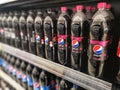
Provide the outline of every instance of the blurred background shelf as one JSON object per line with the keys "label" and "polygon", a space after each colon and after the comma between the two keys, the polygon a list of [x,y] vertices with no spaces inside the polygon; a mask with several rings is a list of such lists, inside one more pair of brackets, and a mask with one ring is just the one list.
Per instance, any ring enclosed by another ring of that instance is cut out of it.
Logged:
{"label": "blurred background shelf", "polygon": [[24,51],[10,46],[2,43],[0,43],[1,50],[14,56],[34,65],[51,73],[57,76],[69,81],[86,89],[91,90],[111,90],[112,86],[112,84],[110,83],[99,79],[88,75],[83,73],[69,68],[53,62],[51,61],[37,56]]}
{"label": "blurred background shelf", "polygon": [[1,78],[9,84],[14,88],[17,90],[25,90],[21,85],[11,78],[11,77],[1,70],[0,71],[0,78]]}

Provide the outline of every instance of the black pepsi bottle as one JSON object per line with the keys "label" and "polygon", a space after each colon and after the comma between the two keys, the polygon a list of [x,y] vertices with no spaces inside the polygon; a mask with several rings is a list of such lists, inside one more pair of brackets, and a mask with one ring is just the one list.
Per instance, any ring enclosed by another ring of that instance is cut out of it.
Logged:
{"label": "black pepsi bottle", "polygon": [[60,64],[69,66],[70,64],[70,27],[71,21],[69,15],[67,13],[67,7],[61,7],[61,13],[58,19],[57,25],[57,29],[58,43],[58,60]]}
{"label": "black pepsi bottle", "polygon": [[16,61],[15,65],[16,65],[17,74],[16,77],[17,81],[21,86],[22,84],[22,76],[21,67],[21,63],[20,59],[17,58]]}
{"label": "black pepsi bottle", "polygon": [[97,77],[102,78],[104,67],[105,60],[108,58],[109,55],[110,57],[110,53],[108,53],[108,49],[109,51],[111,47],[112,33],[112,18],[108,11],[106,9],[107,4],[104,2],[100,3],[98,3],[98,10],[94,16],[93,17],[93,21],[90,27],[90,40],[88,53],[89,57],[88,62],[88,73],[93,76]]}
{"label": "black pepsi bottle", "polygon": [[19,27],[20,31],[21,43],[21,48],[25,51],[29,51],[28,42],[27,31],[26,24],[26,20],[27,16],[25,12],[23,11],[22,10],[21,15],[19,19]]}
{"label": "black pepsi bottle", "polygon": [[35,36],[34,22],[34,17],[35,19],[33,11],[32,12],[30,9],[29,14],[27,18],[27,34],[29,42],[29,52],[35,54],[36,54],[36,49]]}
{"label": "black pepsi bottle", "polygon": [[36,67],[35,66],[32,72],[33,84],[33,89],[36,90],[40,90],[40,84],[39,80],[40,70]]}
{"label": "black pepsi bottle", "polygon": [[13,29],[12,33],[14,36],[14,38],[12,38],[12,42],[15,47],[20,48],[21,48],[21,41],[20,34],[19,21],[19,12],[15,11],[17,12],[14,12],[14,16],[12,22]]}
{"label": "black pepsi bottle", "polygon": [[22,78],[22,85],[26,90],[27,88],[27,78],[26,71],[27,63],[23,61],[22,61],[21,65],[20,68],[21,66]]}
{"label": "black pepsi bottle", "polygon": [[13,14],[12,12],[9,12],[9,15],[7,19],[8,29],[8,36],[7,40],[8,44],[13,46],[12,43],[12,39],[16,37],[15,36],[12,32],[13,30],[12,24]]}
{"label": "black pepsi bottle", "polygon": [[37,15],[35,19],[34,25],[35,31],[36,45],[37,55],[41,57],[45,57],[45,50],[44,37],[43,23],[43,14],[41,10],[38,10],[37,13]]}
{"label": "black pepsi bottle", "polygon": [[50,80],[51,82],[49,73],[43,70],[42,71],[40,74],[40,80],[39,78],[40,82],[41,85],[40,90],[52,90],[50,87]]}
{"label": "black pepsi bottle", "polygon": [[7,19],[8,15],[6,13],[2,14],[4,15],[2,19],[2,24],[4,33],[3,31],[3,42],[6,43],[7,43],[8,33],[8,28]]}
{"label": "black pepsi bottle", "polygon": [[56,17],[52,14],[55,13],[51,10],[48,10],[48,15],[45,17],[44,22],[44,29],[45,43],[45,50],[46,58],[50,60],[55,61],[57,60],[57,56],[56,53],[57,49],[56,36],[57,32],[56,27],[56,22],[57,24]]}
{"label": "black pepsi bottle", "polygon": [[[72,50],[71,51],[71,64],[72,68],[78,70],[82,70],[83,61],[84,63],[86,59],[84,58],[87,57],[87,46],[88,48],[87,43],[88,32],[89,34],[87,26],[88,25],[86,17],[82,10],[83,10],[83,6],[81,5],[77,5],[79,6],[76,6],[77,11],[74,15],[72,19],[71,30],[71,38],[72,42],[71,45]],[[85,55],[86,53],[86,57]]]}
{"label": "black pepsi bottle", "polygon": [[33,90],[33,81],[32,74],[33,66],[30,64],[29,63],[26,70],[27,78],[27,84],[28,90]]}

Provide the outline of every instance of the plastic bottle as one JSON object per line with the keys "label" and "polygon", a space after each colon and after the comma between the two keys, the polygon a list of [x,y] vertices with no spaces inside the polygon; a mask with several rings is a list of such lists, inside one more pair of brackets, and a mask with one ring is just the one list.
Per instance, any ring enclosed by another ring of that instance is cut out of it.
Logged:
{"label": "plastic bottle", "polygon": [[35,32],[36,44],[37,55],[44,58],[45,56],[45,49],[44,36],[43,23],[43,18],[44,20],[43,14],[41,10],[38,10],[37,12],[37,16],[36,16],[34,24],[35,26],[34,25],[35,29]]}
{"label": "plastic bottle", "polygon": [[36,67],[35,66],[32,72],[33,84],[33,86],[34,90],[40,90],[40,85],[39,80],[40,70]]}
{"label": "plastic bottle", "polygon": [[2,22],[3,17],[3,13],[1,13],[0,16],[0,41],[3,42],[3,32],[4,34],[3,30],[4,32]]}
{"label": "plastic bottle", "polygon": [[21,65],[20,68],[21,66],[22,78],[22,85],[26,90],[27,88],[27,77],[26,73],[27,63],[24,61],[22,61]]}
{"label": "plastic bottle", "polygon": [[33,90],[33,81],[32,74],[33,66],[30,64],[29,63],[26,70],[27,78],[27,82],[28,90]]}
{"label": "plastic bottle", "polygon": [[88,23],[87,19],[85,15],[82,11],[84,7],[82,6],[84,5],[77,5],[76,7],[77,11],[73,17],[72,19],[71,30],[71,38],[72,42],[71,46],[72,44],[71,49],[72,49],[71,52],[71,64],[72,68],[78,70],[82,70],[82,68],[81,68],[84,62],[87,62],[84,60],[88,60],[86,59],[87,55],[86,53],[87,51],[87,46],[88,48],[87,44],[88,46],[87,40],[89,39],[87,39],[89,34],[87,33],[89,33],[88,28]]}
{"label": "plastic bottle", "polygon": [[59,63],[63,65],[70,66],[70,42],[71,44],[70,35],[70,30],[71,30],[70,26],[71,22],[70,17],[67,13],[67,7],[61,7],[61,14],[59,16],[57,23],[57,29],[58,43],[58,59]]}
{"label": "plastic bottle", "polygon": [[104,2],[100,2],[102,3],[98,3],[98,10],[93,17],[93,21],[90,28],[90,40],[88,54],[89,59],[88,60],[88,73],[93,76],[100,77],[102,77],[103,72],[104,62],[107,58],[109,55],[108,56],[108,51],[110,48],[110,44],[112,37],[111,39],[112,35],[112,31],[111,26],[112,26],[111,21],[111,17],[107,11],[106,12],[106,8],[107,4]]}
{"label": "plastic bottle", "polygon": [[27,34],[26,21],[27,16],[24,10],[23,12],[22,10],[21,15],[19,19],[19,26],[20,30],[21,44],[21,48],[25,51],[29,51],[28,40]]}
{"label": "plastic bottle", "polygon": [[8,36],[7,40],[8,44],[14,46],[12,42],[12,39],[16,37],[14,36],[16,35],[12,34],[13,29],[12,25],[13,13],[11,12],[9,12],[9,15],[7,19],[8,29]]}
{"label": "plastic bottle", "polygon": [[33,11],[31,10],[30,9],[29,14],[27,18],[27,34],[29,42],[29,52],[35,54],[36,54],[36,49],[35,36],[34,22],[34,19],[35,17]]}
{"label": "plastic bottle", "polygon": [[12,42],[14,46],[21,49],[21,41],[20,34],[19,21],[19,16],[20,18],[19,12],[15,11],[14,14],[14,18],[13,16],[12,23],[13,28],[12,31],[12,35],[15,37],[12,38]]}
{"label": "plastic bottle", "polygon": [[48,9],[48,14],[46,16],[44,20],[44,30],[45,44],[45,53],[46,57],[45,55],[46,59],[48,59],[52,61],[56,62],[57,58],[57,52],[56,54],[57,50],[56,35],[57,34],[56,25],[57,24],[56,17],[53,11],[50,9],[49,11]]}

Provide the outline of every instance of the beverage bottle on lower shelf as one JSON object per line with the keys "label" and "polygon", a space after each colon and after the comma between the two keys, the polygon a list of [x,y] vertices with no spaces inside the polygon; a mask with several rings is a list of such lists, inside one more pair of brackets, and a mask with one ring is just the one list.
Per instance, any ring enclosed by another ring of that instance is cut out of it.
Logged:
{"label": "beverage bottle on lower shelf", "polygon": [[40,70],[36,67],[35,66],[32,72],[33,84],[33,89],[36,90],[40,90],[40,81],[39,83]]}
{"label": "beverage bottle on lower shelf", "polygon": [[11,58],[10,54],[7,54],[6,60],[7,62],[6,72],[9,74],[10,74],[10,67],[9,69],[10,65],[10,58]]}
{"label": "beverage bottle on lower shelf", "polygon": [[43,23],[43,17],[44,19],[43,14],[41,10],[37,10],[37,15],[35,19],[34,25],[35,29],[35,32],[36,44],[37,55],[44,58],[45,56],[45,49],[44,36]]}
{"label": "beverage bottle on lower shelf", "polygon": [[70,66],[70,54],[71,50],[70,49],[70,45],[71,41],[70,36],[71,32],[70,34],[71,27],[70,26],[71,22],[70,17],[67,12],[67,7],[61,7],[61,14],[59,16],[57,23],[57,29],[58,43],[58,62],[63,65]]}
{"label": "beverage bottle on lower shelf", "polygon": [[20,18],[19,12],[15,11],[14,14],[13,20],[12,21],[12,25],[13,27],[12,32],[11,32],[14,37],[12,38],[12,42],[14,46],[21,49],[21,41],[20,34],[19,21],[19,16]]}
{"label": "beverage bottle on lower shelf", "polygon": [[22,86],[27,90],[27,77],[26,73],[27,63],[24,61],[23,60],[21,64],[20,68],[21,66],[22,78]]}
{"label": "beverage bottle on lower shelf", "polygon": [[7,43],[8,34],[8,30],[7,19],[8,16],[6,12],[5,14],[4,12],[2,20],[3,33],[3,42],[6,43]]}
{"label": "beverage bottle on lower shelf", "polygon": [[9,12],[9,15],[7,19],[8,31],[8,36],[7,40],[8,44],[14,46],[12,42],[12,39],[15,39],[15,35],[13,34],[12,33],[13,29],[12,25],[13,13],[11,12]]}
{"label": "beverage bottle on lower shelf", "polygon": [[19,19],[19,27],[20,31],[21,43],[21,48],[25,51],[29,51],[28,44],[27,30],[26,25],[26,20],[27,16],[25,12],[23,11],[22,10],[21,15]]}
{"label": "beverage bottle on lower shelf", "polygon": [[100,3],[98,3],[97,8],[98,6],[98,11],[96,13],[93,17],[93,21],[90,27],[90,40],[88,54],[88,73],[93,76],[98,77],[100,77],[101,79],[103,72],[104,68],[104,64],[105,60],[109,57],[107,56],[110,56],[108,50],[110,50],[112,38],[113,34],[112,36],[112,26],[115,24],[111,24],[112,22],[111,16],[106,9],[107,4],[104,2]]}
{"label": "beverage bottle on lower shelf", "polygon": [[74,15],[72,19],[71,30],[71,41],[72,39],[71,46],[71,50],[72,48],[71,53],[71,64],[72,68],[78,70],[82,71],[82,66],[86,65],[83,63],[87,62],[87,53],[88,41],[89,31],[88,26],[88,22],[86,16],[83,12],[83,7],[84,9],[83,5],[77,5],[76,7],[77,11]]}
{"label": "beverage bottle on lower shelf", "polygon": [[2,22],[3,17],[3,13],[1,13],[0,16],[0,41],[3,42],[3,36],[4,32]]}
{"label": "beverage bottle on lower shelf", "polygon": [[31,10],[28,12],[29,14],[26,21],[27,23],[27,34],[29,42],[29,52],[35,54],[36,54],[36,49],[35,36],[34,22],[34,19],[35,17],[33,11]]}
{"label": "beverage bottle on lower shelf", "polygon": [[14,78],[13,73],[14,68],[15,70],[14,64],[15,66],[15,57],[13,56],[12,55],[10,59],[9,68],[10,75],[13,79]]}
{"label": "beverage bottle on lower shelf", "polygon": [[50,78],[50,74],[47,72],[43,70],[42,71],[40,74],[40,79],[39,77],[40,83],[40,90],[52,90],[50,86],[50,82],[51,82]]}
{"label": "beverage bottle on lower shelf", "polygon": [[62,79],[60,82],[59,90],[70,90],[71,86],[71,84],[69,82]]}
{"label": "beverage bottle on lower shelf", "polygon": [[7,54],[4,52],[2,52],[1,55],[3,59],[2,69],[1,67],[1,69],[5,72],[7,71],[5,70],[7,66],[7,61],[6,60]]}
{"label": "beverage bottle on lower shelf", "polygon": [[16,79],[19,84],[22,85],[22,76],[21,67],[21,63],[20,59],[17,58],[16,61],[15,65],[16,67],[17,73],[16,71],[17,75],[16,73]]}
{"label": "beverage bottle on lower shelf", "polygon": [[54,13],[51,9],[47,11],[49,12],[48,13],[44,20],[44,30],[45,44],[45,51],[46,57],[45,55],[46,59],[48,59],[52,61],[56,62],[57,58],[57,52],[56,54],[57,50],[56,33],[57,35],[56,25],[57,21],[56,20],[56,16],[52,14]]}
{"label": "beverage bottle on lower shelf", "polygon": [[27,77],[27,84],[28,90],[33,90],[33,80],[32,75],[33,67],[30,63],[29,65],[28,63],[26,71]]}
{"label": "beverage bottle on lower shelf", "polygon": [[58,77],[56,77],[56,81],[55,90],[59,90],[60,80],[60,78]]}

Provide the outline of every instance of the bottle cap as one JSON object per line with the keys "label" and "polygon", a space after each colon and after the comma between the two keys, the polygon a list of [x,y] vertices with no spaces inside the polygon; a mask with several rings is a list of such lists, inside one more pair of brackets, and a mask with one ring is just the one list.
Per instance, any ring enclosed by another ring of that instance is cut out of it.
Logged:
{"label": "bottle cap", "polygon": [[61,11],[67,11],[67,7],[61,7]]}
{"label": "bottle cap", "polygon": [[90,11],[91,10],[91,6],[86,6],[86,10]]}
{"label": "bottle cap", "polygon": [[76,8],[78,10],[83,10],[84,6],[82,5],[77,5]]}
{"label": "bottle cap", "polygon": [[106,8],[109,9],[112,7],[111,4],[107,4]]}
{"label": "bottle cap", "polygon": [[106,8],[107,4],[106,2],[101,2],[97,4],[97,7],[98,9],[102,8]]}

